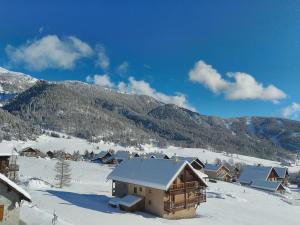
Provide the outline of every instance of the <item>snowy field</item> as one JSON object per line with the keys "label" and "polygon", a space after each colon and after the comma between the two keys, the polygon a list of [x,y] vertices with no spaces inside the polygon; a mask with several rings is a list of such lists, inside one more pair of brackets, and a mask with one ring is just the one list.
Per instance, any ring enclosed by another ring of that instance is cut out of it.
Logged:
{"label": "snowy field", "polygon": [[[112,166],[95,164],[87,162],[71,162],[72,170],[72,182],[70,187],[62,189],[55,188],[54,171],[55,160],[19,157],[18,162],[20,166],[20,178],[23,186],[31,195],[33,200],[32,204],[24,203],[22,207],[21,218],[26,225],[50,225],[54,210],[59,217],[58,224],[82,225],[105,224],[127,224],[160,225],[164,224],[177,225],[186,224],[227,225],[256,225],[261,224],[268,225],[293,225],[299,223],[300,203],[300,191],[296,188],[291,188],[291,192],[283,196],[252,189],[235,184],[221,182],[209,183],[207,203],[199,205],[197,218],[173,221],[162,219],[146,213],[128,213],[109,207],[107,203],[111,196],[111,182],[106,180],[106,177],[113,168]],[[85,140],[77,138],[56,138],[43,135],[35,141],[13,141],[0,143],[0,153],[3,148],[6,152],[15,148],[19,151],[28,146],[39,149],[44,152],[56,150],[64,150],[71,153],[78,150],[82,153],[86,150],[97,152],[107,149],[137,151],[133,148],[126,148],[110,143],[90,143]],[[242,162],[248,164],[255,164],[259,163],[266,166],[280,166],[279,162],[238,155],[229,155],[222,153],[218,153],[203,149],[171,147],[164,149],[159,149],[149,145],[144,145],[144,152],[162,151],[168,155],[189,156],[197,156],[204,162],[213,162],[217,158],[229,160],[231,158],[236,162]],[[289,167],[289,171],[300,171],[300,165]]]}
{"label": "snowy field", "polygon": [[156,225],[168,224],[172,225],[197,224],[216,225],[220,224],[227,225],[255,225],[259,224],[270,225],[291,225],[298,224],[299,220],[300,204],[300,193],[298,189],[293,189],[291,193],[287,193],[285,197],[241,186],[237,184],[232,184],[223,182],[209,183],[207,203],[201,204],[198,210],[198,217],[193,219],[188,219],[172,221],[156,217],[146,213],[127,213],[110,207],[106,204],[111,196],[111,182],[106,180],[106,176],[112,170],[112,166],[95,164],[87,162],[71,162],[72,170],[72,182],[70,187],[62,189],[58,189],[52,186],[55,183],[54,178],[54,170],[55,160],[40,159],[19,157],[20,171],[20,177],[24,187],[31,195],[33,200],[32,204],[24,203],[22,207],[21,218],[24,223],[28,225],[50,225],[54,210],[58,216],[58,224],[90,225],[103,224],[111,225],[120,224],[130,224]]}

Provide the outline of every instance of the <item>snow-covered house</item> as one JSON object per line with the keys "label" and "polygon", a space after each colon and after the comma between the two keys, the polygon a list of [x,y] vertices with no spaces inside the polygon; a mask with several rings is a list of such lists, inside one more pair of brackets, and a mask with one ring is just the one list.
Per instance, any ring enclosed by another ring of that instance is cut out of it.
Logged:
{"label": "snow-covered house", "polygon": [[120,150],[116,152],[113,157],[114,157],[115,161],[119,163],[126,160],[130,159],[131,155],[129,151]]}
{"label": "snow-covered house", "polygon": [[19,219],[20,215],[20,205],[22,200],[25,200],[31,202],[31,199],[29,194],[24,190],[5,176],[2,174],[0,174],[0,224],[11,225],[19,225],[20,223]]}
{"label": "snow-covered house", "polygon": [[194,169],[198,170],[202,170],[205,166],[205,165],[199,158],[195,157],[186,157],[176,156],[171,157],[174,159],[174,158],[176,159],[177,158],[181,160],[185,160],[187,161],[191,164]]}
{"label": "snow-covered house", "polygon": [[281,181],[278,181],[279,176],[276,171],[273,167],[255,166],[251,166],[249,165],[244,168],[239,180],[241,184],[245,185],[249,185],[251,187],[260,189],[268,191],[278,192],[282,193],[285,192],[285,188],[283,186]]}
{"label": "snow-covered house", "polygon": [[233,181],[232,180],[232,176],[229,169],[225,166],[221,164],[210,164],[206,163],[204,169],[204,173],[207,174],[210,179],[215,179],[224,181],[229,182]]}
{"label": "snow-covered house", "polygon": [[19,166],[16,163],[16,158],[18,155],[18,153],[14,150],[8,150],[2,149],[0,153],[0,173],[4,174],[5,176],[10,177],[10,174],[15,173],[19,170]]}
{"label": "snow-covered house", "polygon": [[287,186],[288,185],[289,177],[288,168],[284,167],[274,167],[275,170],[278,175],[278,176],[277,180],[282,182],[283,184],[283,185]]}
{"label": "snow-covered house", "polygon": [[38,149],[35,149],[31,147],[27,147],[23,149],[20,153],[21,156],[32,157],[38,157],[42,154],[41,153]]}
{"label": "snow-covered house", "polygon": [[92,160],[91,161],[95,163],[101,163],[108,164],[113,163],[114,159],[114,155],[112,151],[101,151],[100,153],[96,154]]}
{"label": "snow-covered house", "polygon": [[177,160],[151,159],[137,158],[125,161],[118,166],[106,177],[112,181],[112,195],[116,197],[110,201],[110,205],[117,205],[122,209],[129,211],[142,210],[167,219],[175,219],[195,217],[196,213],[196,208],[202,203],[206,201],[206,189],[207,185],[203,179],[191,165],[187,161]]}

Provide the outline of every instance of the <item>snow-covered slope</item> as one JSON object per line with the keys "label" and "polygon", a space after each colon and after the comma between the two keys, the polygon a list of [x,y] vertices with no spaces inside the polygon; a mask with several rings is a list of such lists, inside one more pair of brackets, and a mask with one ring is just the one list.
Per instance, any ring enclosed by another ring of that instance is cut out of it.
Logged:
{"label": "snow-covered slope", "polygon": [[241,185],[221,182],[213,183],[208,182],[209,186],[207,193],[207,203],[201,204],[197,211],[199,217],[191,219],[179,220],[172,221],[156,217],[146,213],[126,213],[117,209],[111,208],[107,204],[111,196],[111,182],[106,180],[106,177],[112,169],[111,166],[95,164],[87,162],[71,162],[72,172],[72,182],[70,187],[63,189],[57,189],[51,186],[55,183],[54,176],[54,170],[55,160],[50,160],[19,157],[21,180],[32,198],[33,202],[32,204],[25,203],[22,207],[21,212],[21,218],[27,225],[50,225],[54,210],[58,216],[58,225],[64,224],[75,225],[95,225],[99,223],[109,225],[121,224],[166,225],[194,225],[198,224],[215,225],[256,225],[260,224],[269,225],[293,225],[299,222],[298,216],[300,211],[299,201],[300,197],[300,192],[296,190],[285,196],[281,196],[240,186]]}
{"label": "snow-covered slope", "polygon": [[4,68],[0,67],[0,103],[4,103],[5,102],[16,95],[17,94],[33,86],[37,81],[37,79],[25,74],[18,72],[10,71]]}

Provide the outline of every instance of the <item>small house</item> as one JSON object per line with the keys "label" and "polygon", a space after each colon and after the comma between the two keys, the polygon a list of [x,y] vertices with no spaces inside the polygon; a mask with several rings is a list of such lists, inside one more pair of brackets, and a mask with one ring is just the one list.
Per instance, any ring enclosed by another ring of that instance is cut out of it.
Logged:
{"label": "small house", "polygon": [[31,147],[26,147],[28,148],[23,149],[20,154],[21,156],[30,157],[39,157],[41,154],[42,153],[38,150]]}
{"label": "small house", "polygon": [[19,225],[20,223],[20,205],[22,200],[26,201],[31,202],[31,198],[29,194],[24,190],[5,176],[2,174],[0,174],[0,224],[15,225]]}
{"label": "small house", "polygon": [[113,163],[114,158],[113,153],[114,152],[108,151],[101,151],[100,153],[95,155],[93,159],[91,161],[96,163],[100,163],[107,164]]}
{"label": "small house", "polygon": [[221,164],[205,164],[204,171],[204,173],[208,175],[209,179],[213,179],[220,180],[228,182],[231,182],[232,180],[232,176],[229,169],[225,166]]}
{"label": "small house", "polygon": [[195,157],[189,157],[175,156],[171,157],[173,158],[177,158],[181,160],[185,160],[189,162],[192,166],[194,169],[198,170],[202,170],[205,166],[205,165],[199,158]]}
{"label": "small house", "polygon": [[275,170],[278,175],[278,176],[277,180],[282,182],[283,184],[283,185],[287,186],[289,181],[289,177],[288,168],[284,167],[274,167]]}
{"label": "small house", "polygon": [[283,186],[281,181],[278,181],[279,176],[275,169],[273,167],[255,166],[251,166],[249,165],[244,168],[239,180],[242,185],[247,185],[251,187],[261,189],[267,191],[278,192],[283,193],[285,192],[285,188]]}
{"label": "small house", "polygon": [[112,181],[112,195],[116,197],[109,201],[110,205],[118,206],[122,209],[128,211],[145,211],[158,216],[169,219],[191,218],[196,216],[196,209],[201,203],[206,202],[206,191],[207,184],[197,172],[187,161],[178,160],[148,159],[136,158],[138,159],[126,160],[119,165],[106,177]]}

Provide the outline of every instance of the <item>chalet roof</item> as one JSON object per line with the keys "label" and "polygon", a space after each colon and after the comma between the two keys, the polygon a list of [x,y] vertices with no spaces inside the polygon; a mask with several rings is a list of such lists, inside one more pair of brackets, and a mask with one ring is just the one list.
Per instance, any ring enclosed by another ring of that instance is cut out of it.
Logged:
{"label": "chalet roof", "polygon": [[9,149],[1,149],[0,152],[0,156],[14,156],[12,155],[17,156],[18,154],[15,150]]}
{"label": "chalet roof", "polygon": [[130,152],[121,150],[122,151],[118,151],[114,154],[114,158],[117,160],[126,160],[130,158]]}
{"label": "chalet roof", "polygon": [[149,153],[145,155],[149,158],[164,159],[165,157],[169,158],[169,156],[168,155],[163,153],[156,152],[154,153]]}
{"label": "chalet roof", "polygon": [[285,175],[288,174],[288,168],[284,167],[274,167],[275,170],[279,177],[279,178],[283,178],[281,179],[285,178]]}
{"label": "chalet roof", "polygon": [[31,202],[31,198],[29,194],[22,188],[12,181],[2,174],[0,172],[0,182],[1,182],[7,185],[21,196],[22,198],[23,199],[27,201]]}
{"label": "chalet roof", "polygon": [[104,157],[108,154],[111,155],[111,153],[107,151],[101,151],[100,153],[96,154],[93,160],[98,159],[100,159]]}
{"label": "chalet roof", "polygon": [[205,164],[204,170],[207,171],[218,171],[222,166],[222,164]]}
{"label": "chalet roof", "polygon": [[181,161],[158,159],[148,159],[136,158],[131,160],[127,160],[118,166],[108,175],[107,179],[131,183],[144,186],[162,190],[168,190],[174,180],[184,168],[186,166],[190,167],[190,168],[203,183],[207,186],[205,182],[187,161]]}
{"label": "chalet roof", "polygon": [[243,183],[247,184],[251,184],[252,181],[257,180],[267,180],[267,179],[273,168],[273,167],[254,166],[247,165],[249,166],[246,166],[241,174],[240,178],[240,182]]}
{"label": "chalet roof", "polygon": [[263,180],[253,180],[253,181],[250,186],[256,188],[268,191],[277,191],[280,186],[282,186],[284,190],[285,189],[282,185],[282,183],[280,182],[271,181]]}

